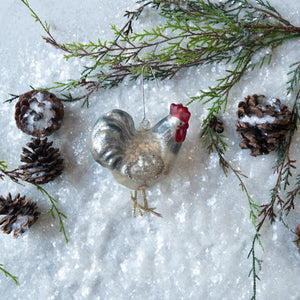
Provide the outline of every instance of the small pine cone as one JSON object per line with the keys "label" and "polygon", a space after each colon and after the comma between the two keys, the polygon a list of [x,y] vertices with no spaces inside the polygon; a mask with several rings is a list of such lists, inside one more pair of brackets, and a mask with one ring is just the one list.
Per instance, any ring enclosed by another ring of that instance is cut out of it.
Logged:
{"label": "small pine cone", "polygon": [[47,138],[42,140],[38,138],[31,138],[31,142],[26,144],[31,149],[23,148],[23,155],[21,155],[21,162],[26,163],[18,167],[23,170],[25,175],[24,180],[31,183],[36,184],[43,184],[53,180],[61,174],[63,169],[63,160],[60,156],[59,149],[52,147],[53,142],[47,142]]}
{"label": "small pine cone", "polygon": [[27,134],[37,137],[43,137],[51,135],[54,131],[60,128],[64,114],[63,106],[60,99],[57,98],[54,94],[47,91],[42,91],[32,90],[20,96],[20,97],[15,107],[15,118],[17,127]]}
{"label": "small pine cone", "polygon": [[[243,140],[240,144],[241,149],[250,149],[252,156],[267,154],[275,149],[277,144],[285,141],[287,134],[292,127],[291,120],[292,115],[287,106],[281,104],[280,99],[272,99],[268,100],[264,95],[253,95],[245,97],[245,101],[239,102],[237,114],[238,118],[235,124],[237,128],[237,133]],[[260,102],[266,102],[266,105],[265,105]]]}
{"label": "small pine cone", "polygon": [[224,130],[224,125],[222,121],[217,118],[218,117],[213,116],[210,120],[209,123],[209,127],[217,133],[222,133]]}
{"label": "small pine cone", "polygon": [[14,230],[14,238],[16,238],[22,234],[34,224],[37,220],[40,214],[37,210],[37,205],[34,201],[29,200],[24,196],[20,197],[20,194],[17,194],[13,200],[10,193],[9,193],[6,199],[2,196],[0,196],[0,215],[5,215],[0,221],[1,229],[4,233],[9,234]]}

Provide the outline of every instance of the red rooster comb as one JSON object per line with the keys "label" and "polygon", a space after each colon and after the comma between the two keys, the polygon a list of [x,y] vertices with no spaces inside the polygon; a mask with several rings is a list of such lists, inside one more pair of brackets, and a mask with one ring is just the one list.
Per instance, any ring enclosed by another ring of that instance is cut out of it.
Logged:
{"label": "red rooster comb", "polygon": [[189,112],[187,107],[185,107],[181,104],[176,104],[172,103],[170,107],[170,114],[175,117],[186,123],[188,123],[191,113]]}

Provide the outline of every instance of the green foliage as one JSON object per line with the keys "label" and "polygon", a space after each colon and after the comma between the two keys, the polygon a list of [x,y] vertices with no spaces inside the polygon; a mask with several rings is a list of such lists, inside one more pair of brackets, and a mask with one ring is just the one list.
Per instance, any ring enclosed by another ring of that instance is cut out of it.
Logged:
{"label": "green foliage", "polygon": [[[226,142],[224,140],[224,135],[215,132],[208,126],[203,129],[201,135],[203,142],[204,146],[207,147],[209,155],[215,150],[219,157],[219,163],[226,177],[228,176],[230,170],[232,171],[238,180],[240,186],[242,190],[245,194],[247,198],[250,210],[250,219],[252,223],[257,234],[258,234],[256,227],[257,223],[258,215],[260,212],[260,206],[256,204],[250,195],[246,186],[243,179],[248,177],[239,170],[235,169],[224,157],[227,146]],[[263,250],[263,246],[258,236],[257,238]]]}
{"label": "green foliage", "polygon": [[[58,88],[64,91],[69,91],[79,87],[86,87],[87,92],[79,97],[65,99],[69,101],[77,101],[83,99],[88,105],[88,99],[92,93],[102,88],[111,88],[117,86],[127,77],[135,81],[144,70],[145,79],[170,79],[181,70],[188,67],[214,63],[233,66],[225,77],[218,79],[215,86],[209,87],[207,91],[201,90],[199,96],[191,98],[190,103],[196,101],[211,104],[208,115],[204,122],[203,126],[207,126],[207,121],[213,116],[226,109],[230,90],[240,80],[244,73],[271,61],[273,50],[286,40],[300,37],[300,29],[281,17],[278,11],[266,1],[233,0],[221,2],[213,2],[205,0],[175,1],[163,0],[139,1],[140,7],[134,11],[127,11],[124,16],[129,19],[124,27],[119,30],[115,25],[111,28],[116,38],[111,41],[104,41],[100,39],[83,43],[78,42],[58,43],[51,34],[49,24],[41,20],[30,6],[28,1],[21,0],[29,9],[36,22],[40,24],[46,34],[44,38],[46,42],[64,51],[66,60],[76,57],[82,58],[87,57],[91,59],[91,64],[83,68],[80,78],[63,83],[59,82],[49,89]],[[154,13],[159,13],[162,17],[162,23],[154,28],[140,31],[134,27],[134,21],[140,18],[146,7],[151,7]],[[255,63],[253,57],[258,52],[261,56]],[[294,78],[293,87],[296,83],[299,78]]]}
{"label": "green foliage", "polygon": [[[227,146],[226,142],[224,140],[224,135],[216,133],[209,125],[210,121],[206,127],[202,130],[201,136],[203,139],[203,143],[207,148],[209,154],[215,151],[219,157],[219,163],[226,177],[229,175],[229,170],[231,170],[238,180],[240,186],[242,190],[245,194],[247,198],[250,212],[249,216],[255,231],[255,235],[253,240],[251,249],[248,255],[248,259],[251,258],[252,260],[252,266],[248,276],[252,276],[252,282],[253,292],[251,300],[256,300],[256,290],[257,280],[260,280],[257,274],[261,270],[261,266],[263,261],[257,258],[255,251],[255,247],[257,240],[262,250],[264,250],[263,245],[260,238],[260,234],[257,227],[257,221],[261,211],[260,212],[261,207],[255,203],[250,195],[246,186],[243,179],[248,178],[241,171],[234,168],[224,157]],[[300,190],[300,184],[299,187]]]}
{"label": "green foliage", "polygon": [[293,105],[291,121],[292,125],[291,129],[287,135],[285,142],[279,145],[277,149],[278,158],[276,166],[274,167],[275,173],[278,174],[276,182],[270,193],[271,198],[270,202],[261,206],[261,210],[259,215],[261,219],[257,227],[259,231],[267,218],[272,222],[274,222],[278,214],[275,211],[275,205],[278,205],[280,209],[280,216],[283,210],[288,214],[295,207],[294,202],[296,198],[299,193],[300,187],[300,180],[299,176],[294,187],[291,191],[287,192],[287,190],[290,185],[290,180],[294,174],[296,160],[291,159],[290,154],[290,148],[292,143],[292,139],[295,133],[297,128],[297,124],[300,117],[299,110],[300,90],[295,98],[294,105]]}
{"label": "green foliage", "polygon": [[7,170],[8,168],[8,166],[7,166],[5,161],[0,161],[0,168],[4,170]]}
{"label": "green foliage", "polygon": [[[45,189],[38,185],[31,183],[29,183],[35,186],[36,186],[37,190],[40,191],[43,196],[48,196],[46,197],[50,200],[51,206],[49,212],[53,219],[56,219],[55,213],[56,214],[59,220],[60,226],[60,232],[62,232],[64,236],[66,242],[68,245],[68,240],[64,226],[63,219],[67,219],[66,215],[64,214],[57,208],[56,203],[57,202]],[[0,161],[0,179],[4,180],[6,176],[16,183],[23,185],[19,182],[23,182],[24,174],[23,175],[23,170],[19,169],[9,170],[5,162],[6,161]]]}
{"label": "green foliage", "polygon": [[50,201],[52,206],[48,212],[52,217],[54,219],[56,219],[55,213],[56,214],[59,220],[60,226],[60,232],[62,232],[64,236],[66,242],[68,245],[68,240],[64,226],[63,221],[63,219],[67,219],[67,216],[60,211],[56,206],[57,200],[54,199],[45,189],[38,185],[36,185],[38,191],[39,191],[43,194],[41,195],[46,195]]}
{"label": "green foliage", "polygon": [[0,271],[2,271],[4,273],[5,277],[8,277],[12,279],[17,286],[19,285],[19,283],[16,276],[13,276],[12,274],[5,270],[2,264],[0,264]]}
{"label": "green foliage", "polygon": [[259,276],[257,275],[258,271],[261,271],[262,267],[262,263],[263,261],[256,256],[255,247],[256,241],[260,241],[260,234],[258,233],[256,233],[254,237],[252,242],[252,246],[248,255],[248,259],[251,258],[252,260],[252,267],[248,275],[248,277],[252,276],[253,288],[253,293],[251,299],[251,300],[255,300],[256,298],[256,292],[257,280],[260,280]]}
{"label": "green foliage", "polygon": [[295,92],[296,89],[299,83],[300,79],[300,61],[296,62],[291,65],[290,64],[290,69],[291,69],[288,73],[289,77],[290,77],[287,83],[287,94],[291,94],[291,93]]}
{"label": "green foliage", "polygon": [[13,101],[20,97],[20,95],[10,94],[8,95],[12,97],[4,101],[4,103],[8,103],[6,102],[11,103],[13,102]]}
{"label": "green foliage", "polygon": [[[57,202],[45,189],[38,185],[32,184],[36,186],[37,190],[41,192],[41,194],[45,196],[49,199],[52,206],[48,212],[53,217],[51,218],[56,219],[56,214],[58,218],[60,225],[60,232],[62,232],[64,236],[66,242],[68,245],[68,240],[64,226],[63,219],[67,219],[66,215],[64,214],[57,208],[56,203]],[[0,178],[1,180],[5,180],[5,176],[9,178],[13,181],[18,184],[20,184],[20,181],[23,181],[23,171],[19,169],[17,169],[9,171],[5,161],[0,161]],[[3,265],[0,264],[0,271],[2,271],[6,277],[9,277],[14,280],[15,284],[19,286],[19,284],[16,277],[12,275],[3,268]]]}

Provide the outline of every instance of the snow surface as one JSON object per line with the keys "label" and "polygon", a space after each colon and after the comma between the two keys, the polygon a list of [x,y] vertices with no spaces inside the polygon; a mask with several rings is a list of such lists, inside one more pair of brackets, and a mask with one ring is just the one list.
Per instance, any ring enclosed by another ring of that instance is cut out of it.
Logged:
{"label": "snow surface", "polygon": [[[252,294],[251,280],[248,275],[252,265],[247,257],[254,233],[249,217],[248,202],[234,175],[224,176],[215,154],[208,156],[199,137],[201,123],[208,109],[194,102],[190,107],[192,114],[187,137],[172,173],[167,179],[150,189],[147,194],[150,206],[162,213],[163,219],[151,215],[134,219],[131,214],[132,205],[129,190],[115,182],[110,172],[94,162],[89,152],[88,141],[90,129],[101,114],[114,108],[120,108],[132,114],[137,126],[143,118],[141,83],[129,82],[111,90],[101,91],[92,96],[90,109],[81,109],[81,103],[65,104],[65,115],[62,127],[49,138],[60,149],[65,161],[65,171],[60,178],[44,186],[58,201],[57,205],[68,217],[65,224],[70,243],[67,247],[59,228],[59,222],[46,213],[50,206],[50,202],[30,185],[20,186],[8,180],[1,182],[1,194],[16,193],[26,194],[29,199],[36,200],[43,213],[36,224],[20,238],[14,240],[12,235],[0,234],[1,252],[0,264],[17,277],[21,285],[17,287],[0,272],[0,292],[2,299],[249,299]],[[41,40],[42,29],[33,20],[27,8],[19,1],[1,1],[0,28],[0,99],[8,99],[8,93],[23,93],[30,90],[30,85],[40,87],[78,77],[82,63],[75,59],[64,61],[61,52]],[[240,149],[234,125],[238,102],[248,95],[259,94],[281,99],[282,103],[291,106],[294,97],[285,97],[288,66],[299,59],[299,40],[287,42],[275,50],[271,65],[247,74],[231,93],[227,111],[224,115],[225,133],[229,147],[226,156],[234,166],[249,177],[245,181],[252,197],[259,204],[269,202],[269,192],[277,180],[272,168],[276,161],[276,154],[251,158],[249,151]],[[82,0],[30,0],[31,6],[53,27],[53,35],[62,42],[112,39],[110,24],[122,25],[125,21],[122,16],[125,10],[137,7],[133,0]],[[257,256],[264,260],[257,287],[258,299],[300,299],[299,277],[300,257],[292,241],[294,236],[279,223],[264,227],[261,233],[265,253],[257,246]],[[145,83],[145,96],[148,118],[153,124],[167,114],[171,102],[187,104],[190,96],[194,96],[225,74],[223,64],[188,69],[168,81],[160,82],[158,89],[155,83]],[[1,160],[5,160],[11,168],[18,167],[22,148],[31,138],[16,128],[14,117],[14,105],[1,103],[0,111],[1,141]],[[300,26],[300,2],[292,0],[270,0],[293,24]],[[146,28],[160,21],[149,9],[139,24],[140,28]],[[299,201],[287,221],[293,229],[300,221]],[[299,133],[294,138],[291,157],[299,159]]]}

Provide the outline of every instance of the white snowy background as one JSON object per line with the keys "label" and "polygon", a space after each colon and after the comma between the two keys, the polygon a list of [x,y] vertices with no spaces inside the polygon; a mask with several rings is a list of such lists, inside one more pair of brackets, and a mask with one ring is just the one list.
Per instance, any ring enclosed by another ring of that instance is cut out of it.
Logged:
{"label": "white snowy background", "polygon": [[[60,149],[65,161],[64,175],[43,187],[58,200],[57,206],[68,216],[65,226],[69,241],[67,246],[56,221],[48,213],[50,202],[30,185],[22,187],[6,179],[0,186],[0,193],[5,196],[8,192],[25,194],[28,198],[37,201],[42,215],[36,224],[22,237],[15,239],[10,235],[0,234],[1,257],[0,263],[19,279],[20,287],[0,273],[0,299],[250,299],[252,294],[252,279],[247,277],[253,263],[247,257],[254,234],[250,219],[247,199],[233,173],[226,178],[218,164],[217,155],[208,156],[199,137],[201,123],[206,113],[201,105],[194,103],[189,108],[192,113],[188,134],[172,173],[168,178],[148,191],[148,201],[164,216],[160,219],[152,215],[133,218],[129,190],[115,182],[109,171],[94,162],[89,152],[88,143],[90,128],[101,114],[114,108],[120,108],[130,113],[138,126],[143,116],[141,83],[129,82],[111,90],[100,91],[91,97],[90,109],[81,108],[81,103],[65,104],[65,116],[62,128],[49,138]],[[21,150],[31,138],[17,129],[14,119],[14,104],[3,104],[9,93],[21,94],[30,90],[30,85],[36,87],[51,86],[54,81],[65,81],[80,74],[82,63],[76,60],[64,61],[61,52],[42,41],[42,28],[35,23],[27,8],[18,0],[2,1],[0,5],[0,141],[0,160],[5,160],[11,169],[19,166]],[[276,153],[254,158],[249,155],[249,151],[240,149],[234,125],[238,102],[248,95],[255,93],[278,98],[291,107],[294,97],[285,97],[288,66],[299,59],[300,40],[287,42],[275,50],[271,65],[246,75],[232,91],[227,111],[223,117],[226,128],[225,133],[229,147],[225,157],[248,177],[244,182],[257,204],[267,203],[276,180],[272,168],[276,161]],[[133,0],[30,0],[31,5],[41,18],[49,23],[57,40],[63,42],[112,39],[111,23],[121,27],[125,22],[123,14],[126,9],[132,10],[138,6]],[[293,235],[280,223],[266,224],[261,231],[264,253],[257,247],[257,255],[263,262],[257,289],[258,299],[300,299],[299,277],[300,257],[293,242]],[[145,83],[145,95],[148,120],[153,124],[168,114],[170,102],[185,103],[200,90],[214,84],[215,79],[225,74],[223,65],[190,68],[169,81],[160,82],[158,89],[155,83]],[[300,0],[270,0],[271,4],[278,8],[281,14],[295,25],[300,26]],[[157,24],[160,19],[148,9],[137,25],[141,27]],[[300,221],[299,200],[288,218],[288,223],[293,229]],[[296,133],[292,150],[292,158],[299,159],[299,134]]]}

